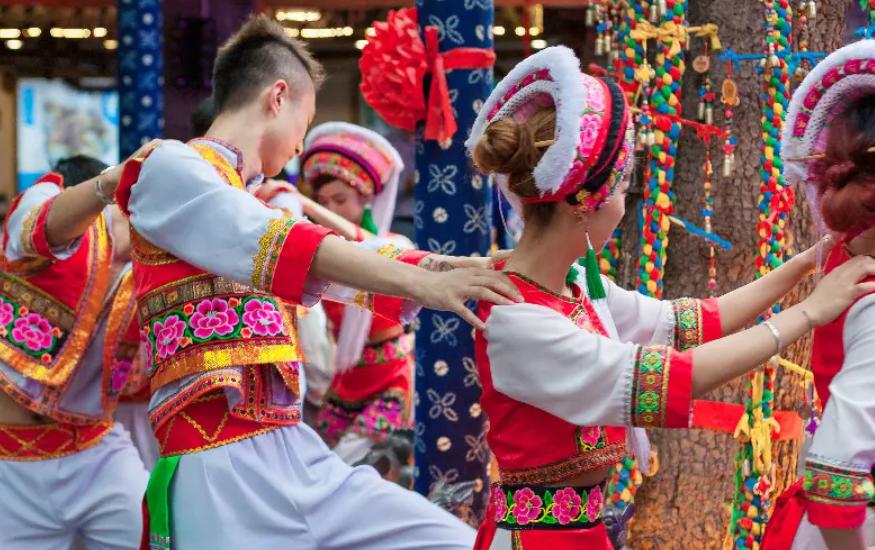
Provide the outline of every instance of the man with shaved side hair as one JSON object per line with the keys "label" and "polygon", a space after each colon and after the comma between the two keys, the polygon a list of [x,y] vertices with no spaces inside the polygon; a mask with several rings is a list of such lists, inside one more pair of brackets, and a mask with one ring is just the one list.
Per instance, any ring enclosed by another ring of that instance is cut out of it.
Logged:
{"label": "man with shaved side hair", "polygon": [[[220,50],[214,68],[214,120],[205,137],[186,143],[167,141],[125,168],[115,196],[130,219],[138,311],[151,386],[150,420],[162,451],[147,488],[148,536],[144,541],[153,549],[421,549],[471,549],[475,535],[469,527],[419,496],[381,479],[372,468],[351,468],[330,452],[315,432],[301,422],[302,358],[288,307],[313,304],[322,297],[357,305],[393,320],[409,322],[420,305],[455,312],[479,327],[479,321],[463,304],[473,298],[506,304],[519,297],[506,278],[491,270],[464,266],[486,264],[387,247],[368,251],[369,243],[351,244],[326,229],[263,203],[245,190],[280,171],[300,151],[315,110],[315,94],[322,80],[322,69],[306,49],[266,15],[250,19]],[[447,261],[460,268],[445,272],[425,270],[420,265],[439,265]]]}

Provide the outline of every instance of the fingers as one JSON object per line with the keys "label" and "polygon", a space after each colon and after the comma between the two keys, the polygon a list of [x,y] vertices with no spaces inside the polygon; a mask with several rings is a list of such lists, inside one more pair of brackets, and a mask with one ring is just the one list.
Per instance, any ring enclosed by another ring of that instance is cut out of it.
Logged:
{"label": "fingers", "polygon": [[474,288],[471,294],[468,298],[492,303],[496,305],[513,305],[515,302],[489,288],[484,286],[485,287],[474,287]]}
{"label": "fingers", "polygon": [[452,309],[452,311],[462,318],[466,322],[472,326],[477,330],[485,330],[485,323],[476,315],[463,304],[456,303]]}
{"label": "fingers", "polygon": [[477,270],[471,272],[474,277],[473,281],[480,285],[485,286],[515,302],[520,302],[524,301],[522,295],[516,285],[514,285],[506,275],[490,270]]}
{"label": "fingers", "polygon": [[875,292],[875,282],[865,282],[863,283],[858,283],[855,287],[859,295],[863,295]]}

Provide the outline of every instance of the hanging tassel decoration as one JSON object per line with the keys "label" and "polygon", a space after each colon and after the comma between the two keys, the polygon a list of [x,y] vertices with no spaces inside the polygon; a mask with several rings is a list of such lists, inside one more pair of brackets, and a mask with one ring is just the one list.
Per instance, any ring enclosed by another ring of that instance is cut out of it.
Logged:
{"label": "hanging tassel decoration", "polygon": [[375,222],[373,218],[372,210],[370,205],[366,205],[361,220],[360,227],[364,230],[376,235],[379,233],[378,229]]}
{"label": "hanging tassel decoration", "polygon": [[600,268],[597,254],[590,242],[584,262],[585,275],[588,295],[591,300],[606,299],[606,292],[602,281]]}

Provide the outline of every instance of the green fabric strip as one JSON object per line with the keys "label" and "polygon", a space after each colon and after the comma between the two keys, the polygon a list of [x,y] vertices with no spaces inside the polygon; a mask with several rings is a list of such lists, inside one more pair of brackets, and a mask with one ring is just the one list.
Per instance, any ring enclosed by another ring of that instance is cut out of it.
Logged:
{"label": "green fabric strip", "polygon": [[150,550],[170,550],[170,497],[169,492],[171,483],[179,464],[180,456],[171,456],[169,457],[161,457],[157,462],[150,477],[146,492],[147,505],[149,514],[149,538]]}

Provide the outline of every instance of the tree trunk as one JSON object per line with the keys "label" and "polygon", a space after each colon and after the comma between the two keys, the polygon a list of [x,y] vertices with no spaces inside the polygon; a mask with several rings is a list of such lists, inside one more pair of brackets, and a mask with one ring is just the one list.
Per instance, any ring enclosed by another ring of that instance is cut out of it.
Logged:
{"label": "tree trunk", "polygon": [[[735,486],[735,457],[739,447],[731,434],[700,430],[684,431],[656,431],[650,431],[651,441],[658,450],[662,467],[654,477],[647,479],[637,495],[637,513],[631,527],[631,546],[636,549],[720,549],[726,536]],[[757,74],[754,62],[744,62],[733,73],[742,103],[735,111],[732,130],[738,139],[735,170],[731,177],[721,177],[722,143],[712,143],[714,212],[713,231],[733,243],[733,250],[718,252],[717,273],[718,293],[724,293],[753,280],[754,272],[761,140],[762,78]],[[689,24],[717,23],[723,45],[741,53],[762,51],[764,6],[758,0],[691,0],[689,8]],[[707,295],[708,247],[703,240],[675,227],[671,232],[665,278],[665,298]],[[674,182],[676,214],[701,226],[701,217],[704,146],[688,128],[682,134]],[[847,0],[821,0],[809,47],[813,51],[830,51],[841,45]],[[811,244],[815,237],[803,191],[797,189],[797,202],[790,218],[792,250],[798,251]],[[774,410],[794,410],[807,418],[799,377],[779,371]],[[796,477],[797,442],[775,444],[773,451],[778,468],[772,500]],[[738,380],[707,395],[705,399],[742,404],[747,396],[743,380]],[[687,118],[695,118],[698,86],[696,73],[688,69],[684,85],[684,112]],[[715,124],[723,124],[723,112],[719,92],[727,67],[712,56],[711,87],[719,93],[715,104]],[[634,284],[636,251],[625,248],[620,268],[620,281],[629,289]],[[785,357],[807,367],[810,345],[805,340],[788,351]],[[624,245],[630,246],[639,232],[633,215],[624,226]],[[690,55],[694,56],[702,51],[702,40],[694,39]],[[629,212],[639,211],[636,203]],[[788,303],[799,299],[792,295]]]}

